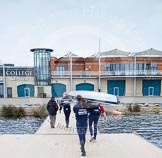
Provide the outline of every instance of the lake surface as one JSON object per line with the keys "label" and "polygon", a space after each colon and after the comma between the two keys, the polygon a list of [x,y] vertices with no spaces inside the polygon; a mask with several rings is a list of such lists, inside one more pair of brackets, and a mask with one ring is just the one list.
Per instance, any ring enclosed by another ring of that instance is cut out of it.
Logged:
{"label": "lake surface", "polygon": [[150,142],[161,148],[162,148],[162,115],[150,114],[152,115],[137,115],[119,116],[108,116],[108,118],[107,122],[100,121],[99,123],[100,127],[99,129],[101,133],[131,133],[135,131],[141,136]]}
{"label": "lake surface", "polygon": [[33,117],[24,117],[20,119],[9,119],[2,117],[0,117],[0,134],[34,134],[38,129],[44,120],[44,119],[37,118]]}
{"label": "lake surface", "polygon": [[[150,142],[161,148],[162,148],[162,115],[156,115],[152,114],[150,115],[138,115],[118,116],[108,116],[108,118],[107,122],[102,121],[102,119],[100,119],[99,124],[99,129],[101,133],[110,133],[108,134],[115,133],[131,133],[135,131],[141,136]],[[44,119],[37,118],[33,117],[26,117],[19,119],[7,119],[3,117],[0,117],[0,134],[34,134],[38,129],[41,125],[44,120]]]}

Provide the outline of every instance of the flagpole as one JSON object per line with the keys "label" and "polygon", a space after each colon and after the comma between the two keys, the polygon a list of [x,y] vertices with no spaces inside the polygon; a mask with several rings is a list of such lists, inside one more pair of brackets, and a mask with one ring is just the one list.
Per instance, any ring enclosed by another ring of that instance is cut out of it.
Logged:
{"label": "flagpole", "polygon": [[69,53],[70,57],[70,91],[72,91],[72,53],[71,52]]}
{"label": "flagpole", "polygon": [[101,77],[100,79],[101,73],[101,67],[100,69],[101,65],[100,52],[100,45],[101,39],[99,37],[99,47],[98,60],[98,89],[99,93],[101,90]]}
{"label": "flagpole", "polygon": [[136,95],[136,53],[134,53],[134,98]]}

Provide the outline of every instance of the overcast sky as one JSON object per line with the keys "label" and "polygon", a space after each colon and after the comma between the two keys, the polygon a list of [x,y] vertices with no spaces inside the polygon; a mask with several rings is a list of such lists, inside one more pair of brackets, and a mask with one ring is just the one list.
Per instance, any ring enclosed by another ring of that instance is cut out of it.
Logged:
{"label": "overcast sky", "polygon": [[108,51],[116,48],[125,51],[131,52],[138,51],[142,51],[150,48],[154,48],[158,50],[162,50],[162,0],[0,0],[0,63],[12,63],[18,66],[33,66],[33,54],[29,49],[36,48],[50,48],[54,50],[52,56],[60,57],[70,52],[77,54],[84,57],[89,56],[97,52],[99,48],[98,43],[100,37],[101,39],[101,51]]}

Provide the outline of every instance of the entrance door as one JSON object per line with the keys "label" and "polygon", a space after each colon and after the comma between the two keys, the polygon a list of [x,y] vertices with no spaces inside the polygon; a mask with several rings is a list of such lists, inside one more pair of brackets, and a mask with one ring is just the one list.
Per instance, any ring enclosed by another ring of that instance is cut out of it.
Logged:
{"label": "entrance door", "polygon": [[37,87],[38,95],[38,97],[43,98],[44,91],[44,87]]}
{"label": "entrance door", "polygon": [[119,96],[119,87],[114,87],[114,95]]}
{"label": "entrance door", "polygon": [[148,95],[150,96],[154,96],[154,87],[148,87]]}
{"label": "entrance door", "polygon": [[7,98],[12,98],[12,88],[11,87],[7,87]]}
{"label": "entrance door", "polygon": [[143,96],[160,96],[161,94],[161,80],[143,80],[142,83],[142,90]]}
{"label": "entrance door", "polygon": [[25,97],[29,97],[30,95],[30,88],[24,88],[24,95]]}
{"label": "entrance door", "polygon": [[108,94],[111,94],[119,96],[125,96],[125,80],[108,80],[107,83],[107,90]]}

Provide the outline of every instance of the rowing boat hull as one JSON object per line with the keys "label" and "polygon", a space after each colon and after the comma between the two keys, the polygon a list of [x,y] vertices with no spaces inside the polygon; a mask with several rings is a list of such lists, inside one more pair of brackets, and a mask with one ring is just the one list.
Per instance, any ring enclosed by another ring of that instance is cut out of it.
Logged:
{"label": "rowing boat hull", "polygon": [[75,97],[78,95],[80,95],[84,98],[92,101],[101,102],[116,104],[118,103],[117,97],[114,95],[109,94],[100,92],[88,91],[71,91],[70,90],[69,95]]}

